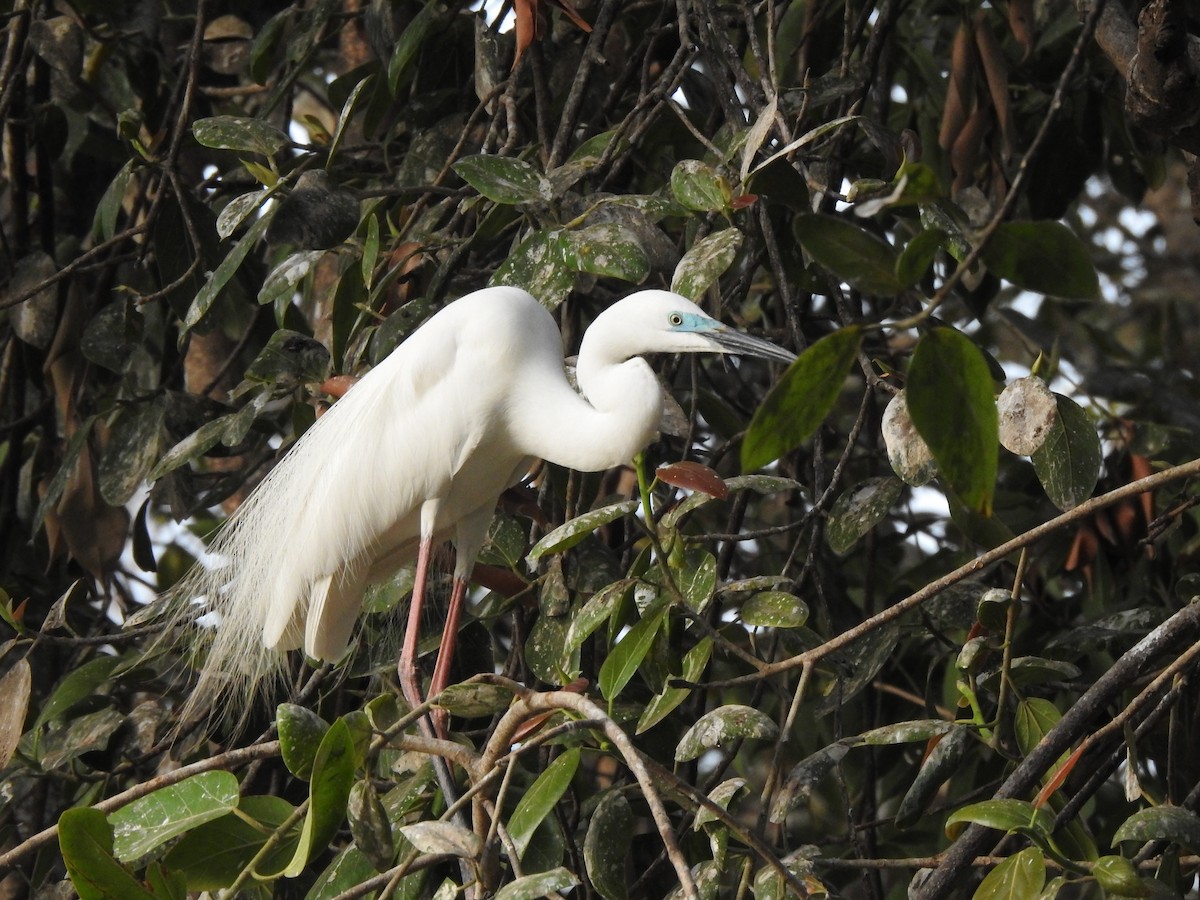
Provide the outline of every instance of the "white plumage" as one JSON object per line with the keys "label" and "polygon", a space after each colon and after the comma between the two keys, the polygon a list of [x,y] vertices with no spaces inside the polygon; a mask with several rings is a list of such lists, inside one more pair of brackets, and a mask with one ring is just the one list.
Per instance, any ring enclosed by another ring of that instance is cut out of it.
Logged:
{"label": "white plumage", "polygon": [[584,336],[577,361],[578,394],[566,381],[561,337],[551,314],[529,294],[516,288],[498,287],[474,292],[441,310],[358,383],[307,431],[223,527],[211,548],[221,565],[195,568],[176,591],[177,598],[202,598],[219,623],[189,708],[203,711],[228,688],[253,683],[277,671],[283,651],[300,648],[313,659],[336,661],[347,651],[365,587],[417,558],[418,574],[400,669],[407,700],[420,703],[414,660],[429,549],[448,539],[458,550],[450,613],[431,693],[443,688],[462,596],[500,494],[527,473],[536,457],[576,470],[598,471],[627,463],[655,437],[664,405],[658,381],[641,354],[657,352],[743,353],[789,362],[792,353],[718,323],[685,298],[665,291],[641,291],[618,302],[598,316]]}

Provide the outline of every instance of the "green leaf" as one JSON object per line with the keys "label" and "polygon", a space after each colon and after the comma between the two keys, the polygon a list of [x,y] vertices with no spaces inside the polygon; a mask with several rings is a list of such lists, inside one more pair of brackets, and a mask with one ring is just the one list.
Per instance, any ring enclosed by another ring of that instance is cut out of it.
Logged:
{"label": "green leaf", "polygon": [[893,476],[882,476],[868,479],[843,493],[834,504],[830,512],[826,527],[826,538],[832,550],[839,555],[845,555],[858,540],[883,520],[899,498],[903,490],[903,482]]}
{"label": "green leaf", "polygon": [[861,340],[861,328],[850,325],[820,339],[801,354],[788,368],[757,409],[748,428],[741,450],[741,466],[744,471],[752,471],[780,457],[808,439],[817,429],[832,410],[858,352]]}
{"label": "green leaf", "polygon": [[543,555],[562,552],[578,544],[598,528],[633,512],[638,508],[638,501],[631,500],[612,504],[589,512],[572,519],[548,533],[531,549],[527,557],[527,561],[531,566]]}
{"label": "green leaf", "polygon": [[1062,510],[1070,510],[1091,496],[1098,479],[1101,462],[1101,445],[1095,426],[1085,410],[1069,398],[1056,393],[1058,415],[1043,443],[1030,457],[1042,485],[1051,501]]}
{"label": "green leaf", "polygon": [[270,223],[271,216],[265,215],[257,219],[211,274],[204,285],[193,300],[184,318],[183,325],[185,330],[190,330],[202,321],[223,289],[241,266],[249,252],[261,239]]}
{"label": "green leaf", "polygon": [[1099,281],[1086,246],[1067,226],[1055,221],[1002,223],[985,246],[982,255],[984,262],[993,273],[1019,287],[1043,294],[1075,299],[1093,299],[1099,296]]}
{"label": "green leaf", "polygon": [[1035,807],[1031,802],[1013,799],[993,799],[967,805],[951,813],[946,822],[946,834],[953,840],[957,838],[963,824],[973,823],[1005,832],[1010,832],[1022,829],[1030,829],[1047,837],[1053,829],[1053,816],[1047,809]]}
{"label": "green leaf", "polygon": [[[661,721],[682,703],[691,692],[690,688],[672,686],[668,685],[647,704],[638,721],[635,733],[640,734],[648,730]],[[702,639],[684,655],[680,676],[685,682],[698,682],[710,659],[713,647],[713,639],[707,637]]]}
{"label": "green leaf", "polygon": [[353,743],[349,728],[344,718],[339,718],[329,729],[322,740],[314,760],[310,785],[309,805],[295,853],[283,873],[287,878],[299,875],[312,857],[327,846],[345,818],[348,798],[354,779],[356,761]]}
{"label": "green leaf", "polygon": [[937,328],[921,337],[909,367],[906,395],[908,410],[917,429],[928,445],[944,477],[966,507],[985,516],[990,516],[998,468],[998,416],[990,371],[986,359],[972,341],[953,328]]}
{"label": "green leaf", "polygon": [[1028,847],[1005,859],[986,876],[972,896],[972,900],[1021,900],[1037,897],[1045,882],[1045,858],[1037,847]]}
{"label": "green leaf", "polygon": [[716,232],[696,242],[684,255],[677,265],[672,278],[671,291],[698,302],[703,295],[732,265],[744,241],[744,236],[738,229],[730,227]]}
{"label": "green leaf", "polygon": [[1044,698],[1031,697],[1023,700],[1019,703],[1014,716],[1014,730],[1018,746],[1023,754],[1028,755],[1061,718],[1061,714],[1052,702]]}
{"label": "green leaf", "polygon": [[664,604],[654,612],[650,611],[625,634],[608,655],[601,667],[598,676],[599,687],[605,699],[611,702],[617,697],[635,673],[651,648],[660,629],[666,620],[670,608]]}
{"label": "green leaf", "polygon": [[[373,76],[368,75],[356,84],[343,104],[328,150],[328,160],[332,159],[343,141],[348,126],[365,90],[373,80]],[[418,16],[425,12],[424,6]]]}
{"label": "green leaf", "polygon": [[745,624],[752,627],[795,628],[802,627],[809,619],[809,609],[802,599],[785,591],[771,590],[757,592],[743,604],[740,610],[740,617]]}
{"label": "green leaf", "polygon": [[676,165],[671,173],[670,184],[672,193],[678,202],[687,209],[702,212],[714,212],[726,210],[732,197],[732,189],[727,180],[709,165],[697,160],[683,160]]}
{"label": "green leaf", "polygon": [[213,771],[198,774],[176,784],[167,786],[136,800],[109,815],[108,819],[114,833],[114,854],[122,862],[132,862],[179,835],[207,822],[225,815],[239,806],[239,784],[234,774],[223,771]]}
{"label": "green leaf", "polygon": [[153,900],[154,895],[147,891],[129,870],[116,861],[112,854],[113,832],[103,812],[91,808],[73,808],[64,812],[59,820],[59,845],[68,874],[81,900]]}
{"label": "green leaf", "polygon": [[462,158],[452,165],[453,170],[481,195],[494,202],[505,205],[513,205],[536,202],[548,202],[551,197],[551,187],[549,181],[529,163],[519,159],[489,155],[477,155]]}
{"label": "green leaf", "polygon": [[576,271],[604,277],[613,277],[636,284],[645,280],[650,270],[649,260],[641,244],[630,233],[615,222],[594,224],[568,233],[573,254],[570,261]]}
{"label": "green leaf", "polygon": [[59,718],[77,704],[98,694],[102,686],[107,683],[113,671],[121,660],[114,656],[99,656],[69,671],[62,679],[42,707],[30,730],[35,732],[47,723]]}
{"label": "green leaf", "polygon": [[899,258],[895,248],[877,235],[844,218],[820,214],[805,214],[797,217],[793,226],[795,236],[805,250],[817,263],[854,288],[866,294],[887,296],[899,293],[902,286],[896,274]]}
{"label": "green leaf", "polygon": [[1194,851],[1200,850],[1200,818],[1193,812],[1179,807],[1161,806],[1137,811],[1118,827],[1112,841],[1113,845],[1129,840],[1141,843],[1154,840],[1166,841]]}
{"label": "green leaf", "polygon": [[397,95],[402,78],[408,70],[418,51],[422,47],[431,28],[445,8],[440,3],[431,0],[423,4],[401,34],[393,50],[391,58],[388,62],[387,73],[389,90],[393,96]]}
{"label": "green leaf", "polygon": [[364,242],[361,260],[361,270],[363,283],[368,288],[372,287],[375,267],[378,260],[380,245],[380,234],[379,217],[373,214],[368,217],[367,223],[367,234]]}
{"label": "green leaf", "polygon": [[210,148],[255,153],[270,158],[290,143],[288,136],[275,126],[260,119],[230,116],[217,116],[195,120],[191,128],[198,143]]}
{"label": "green leaf", "polygon": [[548,871],[524,876],[516,879],[503,886],[494,896],[494,900],[538,900],[550,896],[560,896],[559,892],[566,891],[580,883],[578,878],[565,867],[557,867]]}
{"label": "green leaf", "polygon": [[1149,887],[1143,883],[1131,861],[1119,855],[1110,855],[1096,860],[1092,868],[1092,875],[1104,890],[1111,895],[1121,897],[1146,897],[1151,895]]}
{"label": "green leaf", "polygon": [[[169,869],[182,873],[186,878],[189,890],[214,892],[231,885],[238,875],[293,814],[296,809],[285,800],[271,796],[250,796],[243,798],[236,812],[200,825],[184,835],[163,858],[163,862]],[[298,823],[292,827],[258,864],[257,870],[264,873],[280,872],[294,854],[299,835]]]}
{"label": "green leaf", "polygon": [[116,232],[116,224],[122,210],[127,189],[132,175],[134,160],[130,159],[123,165],[105,191],[97,205],[93,220],[92,233],[101,240],[107,240],[113,237]]}
{"label": "green leaf", "polygon": [[626,866],[635,833],[633,813],[629,803],[620,790],[608,790],[597,804],[589,822],[583,849],[584,861],[589,880],[597,892],[607,900],[624,900],[628,895],[626,888]]}
{"label": "green leaf", "polygon": [[945,232],[935,228],[921,231],[909,241],[896,261],[895,274],[900,286],[905,289],[910,288],[917,284],[932,264],[946,236]]}
{"label": "green leaf", "polygon": [[685,762],[696,758],[709,750],[725,746],[735,741],[750,739],[774,740],[779,733],[776,723],[759,710],[744,705],[730,704],[708,712],[693,724],[679,741],[675,751],[675,761]]}
{"label": "green leaf", "polygon": [[306,780],[311,777],[316,756],[330,727],[324,719],[305,707],[285,702],[277,707],[277,724],[283,760],[289,771],[297,777]]}
{"label": "green leaf", "polygon": [[580,757],[580,748],[572,747],[555,758],[529,787],[521,798],[508,821],[508,831],[519,857],[523,856],[536,829],[552,810],[567,790],[578,768]]}

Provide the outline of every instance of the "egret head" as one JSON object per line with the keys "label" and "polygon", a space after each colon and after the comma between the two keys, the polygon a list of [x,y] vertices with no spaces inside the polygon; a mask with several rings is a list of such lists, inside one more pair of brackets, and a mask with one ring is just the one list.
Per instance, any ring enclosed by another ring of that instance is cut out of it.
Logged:
{"label": "egret head", "polygon": [[625,357],[649,353],[703,352],[750,355],[787,363],[795,359],[795,354],[765,340],[743,333],[712,318],[693,302],[675,293],[659,290],[648,290],[632,294],[605,310],[588,330],[585,340],[600,339],[608,350],[620,349]]}

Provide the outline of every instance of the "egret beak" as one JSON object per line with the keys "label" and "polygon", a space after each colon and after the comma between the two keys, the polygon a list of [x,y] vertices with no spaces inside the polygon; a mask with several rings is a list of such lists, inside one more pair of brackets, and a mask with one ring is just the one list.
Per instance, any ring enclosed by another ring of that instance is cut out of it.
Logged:
{"label": "egret beak", "polygon": [[795,354],[770,342],[727,327],[708,331],[706,336],[719,346],[721,352],[739,355],[748,355],[790,364],[797,358]]}

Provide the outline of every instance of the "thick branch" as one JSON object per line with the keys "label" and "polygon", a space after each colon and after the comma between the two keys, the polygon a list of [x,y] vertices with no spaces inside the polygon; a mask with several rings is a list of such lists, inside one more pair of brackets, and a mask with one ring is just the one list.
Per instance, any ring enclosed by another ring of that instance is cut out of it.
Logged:
{"label": "thick branch", "polygon": [[[1141,675],[1154,660],[1185,642],[1194,641],[1200,633],[1200,602],[1194,602],[1175,614],[1125,653],[1068,711],[996,791],[994,798],[1016,798],[1027,794],[1035,788],[1042,775],[1077,741],[1088,732],[1097,716],[1101,714],[1111,701]],[[957,888],[956,881],[993,836],[988,828],[971,825],[944,854],[938,867],[913,895],[918,900],[937,900],[950,896]]]}

